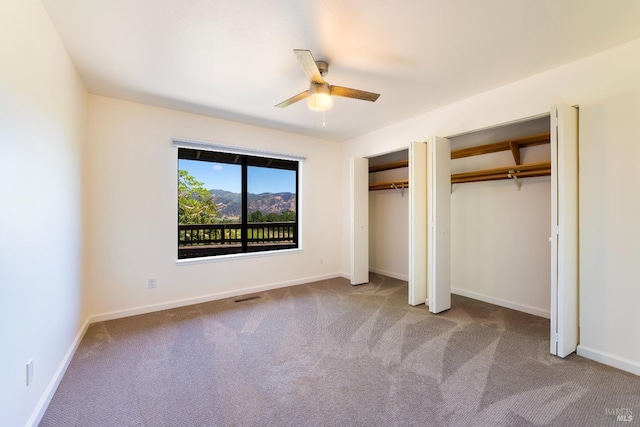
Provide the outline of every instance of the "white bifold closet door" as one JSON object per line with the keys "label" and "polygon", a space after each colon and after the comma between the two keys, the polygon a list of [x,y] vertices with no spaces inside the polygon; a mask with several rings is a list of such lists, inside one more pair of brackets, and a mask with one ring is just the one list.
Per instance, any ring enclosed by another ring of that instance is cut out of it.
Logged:
{"label": "white bifold closet door", "polygon": [[427,300],[427,256],[428,240],[427,199],[427,144],[420,142],[411,142],[409,149],[409,213],[408,226],[409,234],[408,238],[409,244],[408,252],[409,256],[408,301],[411,306],[425,304]]}
{"label": "white bifold closet door", "polygon": [[369,193],[369,161],[365,158],[350,158],[350,199],[351,203],[350,210],[350,283],[354,285],[369,283],[369,201],[368,197]]}
{"label": "white bifold closet door", "polygon": [[550,353],[563,358],[576,350],[579,338],[578,313],[578,165],[578,109],[565,105],[558,105],[551,108],[551,162],[552,166],[551,183],[551,317]]}
{"label": "white bifold closet door", "polygon": [[443,138],[433,137],[427,143],[413,142],[409,150],[409,193],[410,197],[409,220],[409,304],[414,305],[425,303],[429,305],[429,311],[437,313],[448,310],[451,306],[450,268],[450,141]]}
{"label": "white bifold closet door", "polygon": [[428,143],[427,166],[427,210],[428,230],[427,283],[429,311],[433,313],[438,313],[451,308],[451,294],[450,273],[451,265],[450,222],[451,169],[450,165],[451,157],[450,140],[434,136]]}

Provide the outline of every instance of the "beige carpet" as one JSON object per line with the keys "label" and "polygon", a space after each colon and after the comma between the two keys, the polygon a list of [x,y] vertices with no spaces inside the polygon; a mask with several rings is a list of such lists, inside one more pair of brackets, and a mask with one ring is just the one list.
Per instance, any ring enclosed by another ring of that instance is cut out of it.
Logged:
{"label": "beige carpet", "polygon": [[[370,284],[353,287],[341,278],[260,293],[253,299],[235,298],[90,325],[42,421],[41,426],[471,426],[617,426],[640,425],[640,378],[573,355],[563,360],[548,354],[549,320],[454,295],[452,310],[432,316],[424,306],[412,307],[407,304],[407,283],[372,274]],[[618,420],[620,414],[633,417],[631,422]]]}

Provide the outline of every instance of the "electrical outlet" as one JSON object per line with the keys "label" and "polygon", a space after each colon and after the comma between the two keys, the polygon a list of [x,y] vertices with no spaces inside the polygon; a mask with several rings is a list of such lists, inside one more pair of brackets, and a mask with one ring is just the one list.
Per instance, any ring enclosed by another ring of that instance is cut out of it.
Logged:
{"label": "electrical outlet", "polygon": [[320,264],[322,265],[324,262],[324,257],[320,257]]}
{"label": "electrical outlet", "polygon": [[28,386],[33,382],[34,370],[34,363],[33,358],[27,362],[26,367],[26,386]]}
{"label": "electrical outlet", "polygon": [[148,289],[155,289],[157,286],[156,279],[154,278],[152,278],[148,280]]}

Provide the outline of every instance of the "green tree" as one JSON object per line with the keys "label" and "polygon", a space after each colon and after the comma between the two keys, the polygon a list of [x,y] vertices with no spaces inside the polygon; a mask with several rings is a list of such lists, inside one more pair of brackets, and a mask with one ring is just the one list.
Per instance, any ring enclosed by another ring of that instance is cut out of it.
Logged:
{"label": "green tree", "polygon": [[178,183],[178,219],[180,224],[207,224],[216,222],[217,216],[217,210],[211,194],[204,186],[204,182],[199,181],[185,170],[179,170]]}
{"label": "green tree", "polygon": [[264,216],[264,222],[278,222],[279,220],[279,215],[276,213],[275,213],[271,212],[273,213],[268,213],[268,214]]}
{"label": "green tree", "polygon": [[252,222],[257,223],[264,222],[264,217],[261,211],[254,211],[249,215],[248,222]]}
{"label": "green tree", "polygon": [[280,215],[279,221],[284,221],[282,222],[289,221],[295,221],[296,219],[296,214],[294,211],[289,210],[282,212]]}

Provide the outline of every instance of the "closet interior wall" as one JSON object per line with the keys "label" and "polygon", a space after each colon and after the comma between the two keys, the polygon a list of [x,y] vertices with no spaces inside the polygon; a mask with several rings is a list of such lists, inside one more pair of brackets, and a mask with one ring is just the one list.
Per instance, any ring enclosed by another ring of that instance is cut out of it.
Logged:
{"label": "closet interior wall", "polygon": [[[408,159],[408,149],[377,156],[369,159],[370,172],[369,177],[370,186],[369,197],[369,268],[372,272],[408,281],[408,222],[409,200],[408,189],[404,188],[401,183],[408,181],[408,166],[403,166],[377,171],[377,167],[382,165],[401,164]],[[374,189],[381,184],[384,189]]]}
{"label": "closet interior wall", "polygon": [[[453,184],[451,198],[451,292],[544,317],[550,316],[550,237],[551,185],[550,176],[521,178],[521,189],[513,179]],[[451,137],[451,151],[549,132],[550,120],[548,116]],[[516,165],[511,150],[451,160],[452,174]],[[520,149],[521,164],[550,161],[550,144],[544,144]]]}

